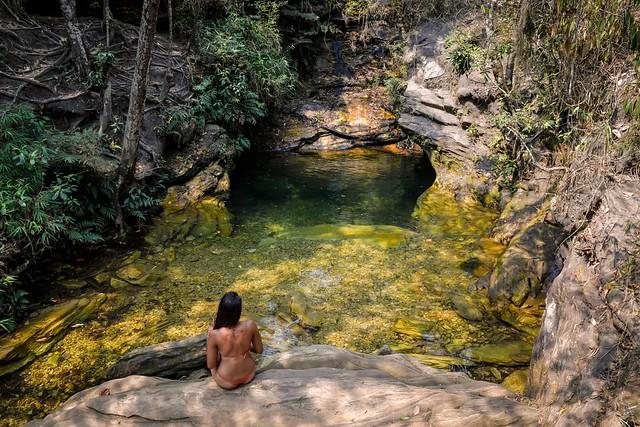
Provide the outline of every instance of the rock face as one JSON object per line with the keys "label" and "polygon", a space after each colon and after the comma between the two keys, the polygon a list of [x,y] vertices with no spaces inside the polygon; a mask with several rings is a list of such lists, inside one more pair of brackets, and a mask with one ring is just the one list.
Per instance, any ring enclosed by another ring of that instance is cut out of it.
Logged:
{"label": "rock face", "polygon": [[[608,184],[607,189],[588,196],[595,201],[595,205],[578,207],[586,211],[593,210],[582,222],[584,226],[576,232],[571,244],[563,248],[564,267],[549,288],[546,299],[546,307],[541,330],[534,347],[529,380],[529,395],[536,399],[543,411],[543,422],[558,425],[619,425],[620,420],[633,420],[634,412],[640,405],[640,394],[638,390],[638,363],[640,328],[638,320],[640,298],[637,294],[640,273],[632,260],[637,251],[638,228],[635,222],[640,211],[640,184],[632,178],[622,178]],[[561,206],[586,197],[573,191],[563,200],[558,200],[558,212],[563,213]]]}
{"label": "rock face", "polygon": [[344,150],[361,146],[380,146],[395,143],[404,139],[404,134],[396,127],[394,115],[387,101],[387,94],[384,86],[373,87],[369,81],[381,73],[381,69],[375,65],[376,55],[381,54],[384,49],[384,44],[398,35],[381,22],[371,24],[371,31],[367,33],[368,43],[363,44],[359,38],[364,34],[349,29],[343,36],[322,44],[322,50],[318,55],[311,77],[306,82],[304,90],[300,97],[291,101],[290,110],[274,121],[280,126],[272,131],[274,149],[307,152],[330,150]]}
{"label": "rock face", "polygon": [[207,334],[203,334],[182,340],[163,343],[140,348],[132,351],[123,356],[107,373],[107,378],[111,379],[120,378],[136,374],[140,375],[159,376],[170,378],[179,378],[206,366],[206,346]]}
{"label": "rock face", "polygon": [[0,340],[0,376],[13,372],[29,363],[39,356],[47,352],[65,333],[70,326],[85,320],[106,300],[105,294],[95,294],[76,299],[70,300],[43,310],[20,329],[6,338]]}
{"label": "rock face", "polygon": [[376,356],[355,353],[327,346],[310,346],[280,354],[265,363],[252,383],[232,391],[221,390],[211,379],[182,381],[136,376],[113,380],[75,395],[56,411],[44,419],[31,422],[28,426],[76,426],[107,425],[133,426],[144,425],[201,426],[223,425],[264,426],[389,425],[476,426],[536,426],[538,417],[537,411],[513,400],[513,394],[500,386],[472,380],[462,373],[450,373],[427,367],[408,357],[400,355]]}
{"label": "rock face", "polygon": [[500,259],[496,268],[491,276],[489,286],[489,296],[493,302],[500,304],[511,302],[516,306],[520,307],[529,296],[534,297],[541,293],[543,286],[549,275],[555,271],[555,251],[563,236],[562,230],[541,220],[526,227],[512,239],[507,249]]}
{"label": "rock face", "polygon": [[[489,149],[481,140],[488,140],[494,131],[491,125],[484,117],[484,111],[489,108],[495,98],[494,87],[495,83],[487,79],[484,72],[476,71],[459,77],[447,72],[444,41],[452,27],[451,23],[427,22],[415,30],[409,41],[404,58],[410,70],[410,75],[405,92],[404,112],[398,117],[398,125],[407,133],[421,136],[429,140],[429,150],[435,149],[452,158],[473,168],[488,157]],[[455,96],[451,89],[450,80],[458,80]],[[466,131],[473,127],[473,132]]]}

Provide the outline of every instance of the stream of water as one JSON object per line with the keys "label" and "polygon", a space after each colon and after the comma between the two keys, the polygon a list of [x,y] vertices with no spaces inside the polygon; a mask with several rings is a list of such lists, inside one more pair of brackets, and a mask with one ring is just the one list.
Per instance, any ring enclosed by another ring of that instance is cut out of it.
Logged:
{"label": "stream of water", "polygon": [[[15,424],[50,410],[74,392],[99,381],[119,356],[135,347],[204,333],[214,316],[218,299],[225,291],[233,289],[243,297],[245,315],[259,321],[269,353],[304,344],[325,343],[368,353],[386,345],[395,351],[421,355],[426,363],[446,368],[468,370],[474,377],[497,380],[508,368],[472,363],[463,357],[469,347],[522,340],[521,334],[489,316],[486,301],[469,290],[478,278],[489,271],[504,248],[486,237],[497,214],[475,203],[455,200],[450,193],[433,184],[432,168],[421,158],[394,155],[370,150],[310,155],[275,154],[245,159],[234,174],[232,196],[225,208],[211,198],[187,210],[167,211],[156,220],[143,246],[120,259],[103,258],[80,269],[83,276],[94,276],[93,286],[108,296],[95,318],[71,330],[50,352],[16,374],[4,379],[1,409]],[[454,301],[466,301],[478,318],[471,320],[462,316]]]}

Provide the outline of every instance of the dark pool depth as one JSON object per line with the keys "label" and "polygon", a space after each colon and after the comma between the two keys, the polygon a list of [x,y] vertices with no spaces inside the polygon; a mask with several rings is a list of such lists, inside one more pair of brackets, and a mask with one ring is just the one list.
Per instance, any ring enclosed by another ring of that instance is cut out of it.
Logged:
{"label": "dark pool depth", "polygon": [[320,224],[342,224],[371,225],[382,224],[411,227],[413,223],[411,215],[417,199],[434,182],[435,174],[427,159],[417,156],[400,156],[372,150],[359,150],[326,154],[277,154],[246,157],[240,161],[232,179],[233,184],[231,200],[229,206],[235,225],[241,225],[250,218],[259,217],[267,221],[271,218],[286,227],[296,227]]}

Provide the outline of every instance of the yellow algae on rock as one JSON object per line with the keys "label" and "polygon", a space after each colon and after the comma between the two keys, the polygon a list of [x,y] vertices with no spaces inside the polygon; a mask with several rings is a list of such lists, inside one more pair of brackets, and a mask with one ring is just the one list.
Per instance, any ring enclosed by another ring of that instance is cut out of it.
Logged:
{"label": "yellow algae on rock", "polygon": [[432,322],[425,321],[420,319],[412,319],[400,317],[395,320],[393,327],[393,331],[400,334],[416,339],[423,339],[424,335],[431,329],[433,325]]}
{"label": "yellow algae on rock", "polygon": [[508,366],[523,366],[528,364],[531,358],[532,344],[525,341],[513,341],[500,343],[484,345],[467,349],[463,352],[463,356],[475,362],[482,363],[487,363]]}
{"label": "yellow algae on rock", "polygon": [[516,394],[520,395],[524,395],[527,390],[528,376],[528,369],[518,369],[506,377],[502,383],[502,386],[506,388]]}
{"label": "yellow algae on rock", "polygon": [[36,317],[30,320],[29,324],[21,328],[7,337],[0,340],[0,377],[24,366],[40,355],[45,353],[62,337],[69,326],[83,321],[91,315],[106,299],[106,295],[101,293],[64,302],[44,310]]}
{"label": "yellow algae on rock", "polygon": [[314,328],[320,327],[322,322],[321,318],[317,311],[311,306],[307,297],[301,292],[294,292],[290,299],[290,309],[291,313],[299,318],[303,326]]}
{"label": "yellow algae on rock", "polygon": [[434,368],[448,370],[455,366],[473,366],[474,364],[472,361],[453,356],[441,355],[425,354],[407,353],[407,355],[412,357],[418,360],[422,363],[426,365]]}
{"label": "yellow algae on rock", "polygon": [[321,224],[313,226],[296,228],[282,232],[277,236],[291,239],[314,240],[336,240],[355,239],[376,244],[386,248],[396,247],[403,243],[411,236],[416,235],[413,231],[396,226],[386,225]]}

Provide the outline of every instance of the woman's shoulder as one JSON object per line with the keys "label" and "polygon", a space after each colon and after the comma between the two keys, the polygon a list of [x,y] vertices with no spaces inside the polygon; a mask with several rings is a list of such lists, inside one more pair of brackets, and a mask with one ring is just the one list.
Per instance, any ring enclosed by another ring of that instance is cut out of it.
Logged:
{"label": "woman's shoulder", "polygon": [[257,328],[257,325],[255,321],[251,319],[246,319],[248,320],[243,320],[239,322],[239,326],[240,326],[245,329],[252,329]]}

